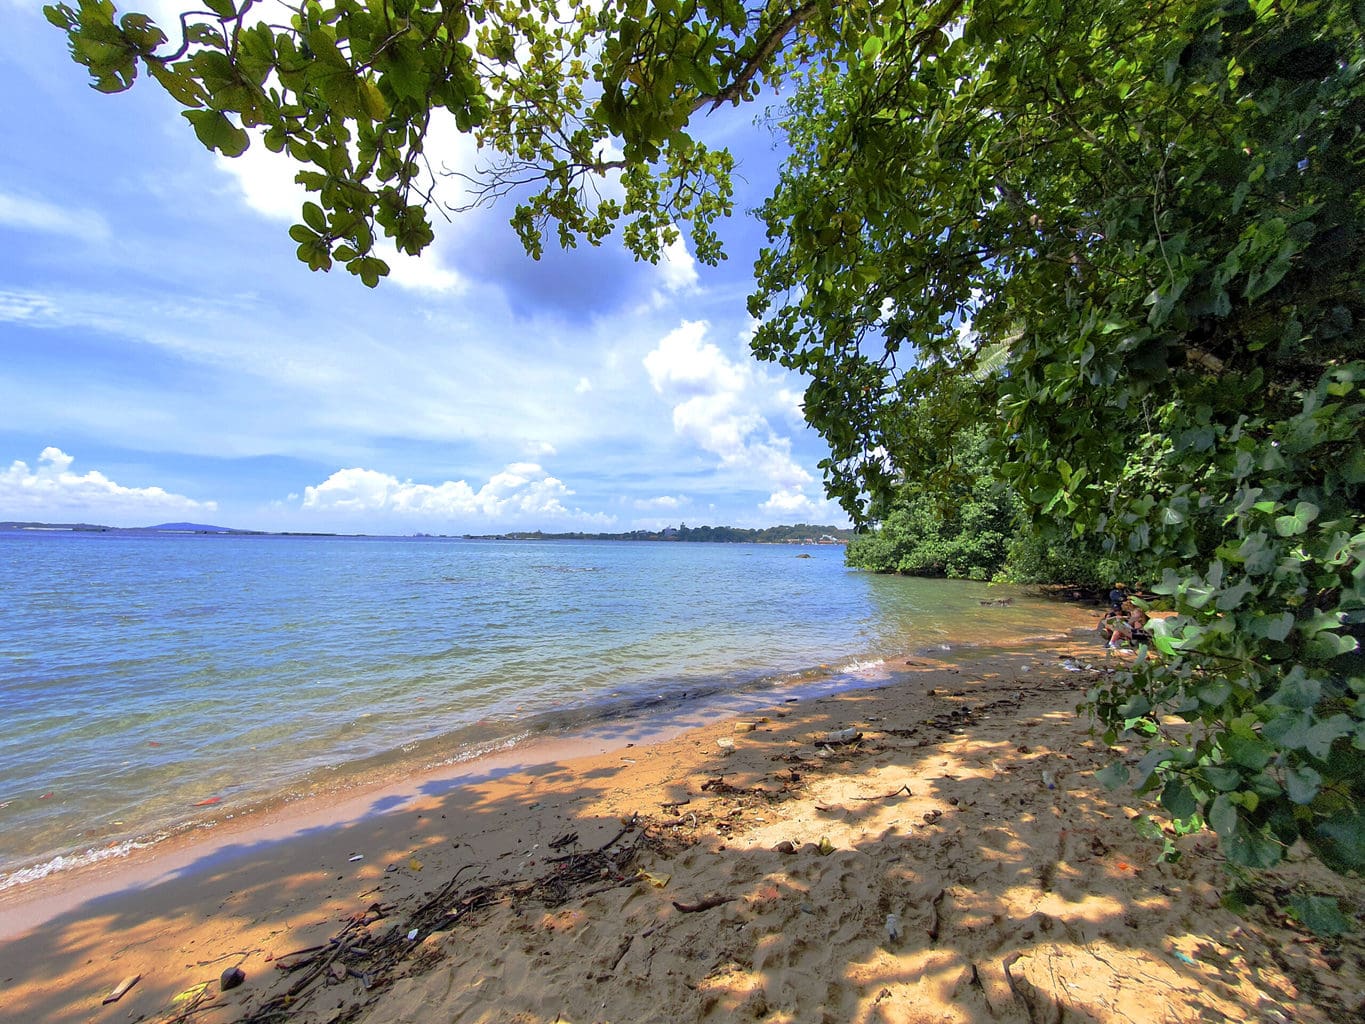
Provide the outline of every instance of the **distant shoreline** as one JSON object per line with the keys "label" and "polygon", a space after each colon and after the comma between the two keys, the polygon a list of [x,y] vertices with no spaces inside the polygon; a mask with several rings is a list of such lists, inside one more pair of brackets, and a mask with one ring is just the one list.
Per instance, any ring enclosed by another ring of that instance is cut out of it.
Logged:
{"label": "distant shoreline", "polygon": [[637,530],[624,533],[605,533],[521,531],[497,534],[344,534],[328,532],[248,530],[199,524],[166,524],[144,527],[122,527],[84,523],[60,523],[0,521],[0,531],[100,533],[144,535],[303,537],[475,540],[488,541],[547,541],[584,540],[626,542],[650,541],[692,543],[748,543],[810,545],[844,545],[854,536],[854,531],[837,527],[802,524],[751,529],[732,527],[668,527],[658,531]]}

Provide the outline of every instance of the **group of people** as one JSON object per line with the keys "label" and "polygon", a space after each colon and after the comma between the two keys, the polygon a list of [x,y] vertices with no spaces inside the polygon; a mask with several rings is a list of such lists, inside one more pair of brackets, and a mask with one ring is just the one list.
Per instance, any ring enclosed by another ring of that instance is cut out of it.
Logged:
{"label": "group of people", "polygon": [[1151,636],[1147,629],[1149,617],[1145,611],[1133,603],[1128,587],[1119,581],[1109,593],[1110,610],[1100,619],[1098,628],[1103,635],[1107,648],[1117,649],[1151,642]]}

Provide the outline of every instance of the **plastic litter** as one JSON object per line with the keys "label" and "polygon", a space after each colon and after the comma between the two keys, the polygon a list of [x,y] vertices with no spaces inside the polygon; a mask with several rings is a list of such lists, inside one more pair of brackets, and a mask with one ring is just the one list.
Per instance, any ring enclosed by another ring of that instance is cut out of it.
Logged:
{"label": "plastic litter", "polygon": [[898,915],[894,913],[890,913],[886,916],[885,929],[888,945],[893,945],[899,943],[902,935],[901,921]]}
{"label": "plastic litter", "polygon": [[136,974],[125,977],[101,1002],[106,1005],[117,1001],[140,980],[140,974]]}

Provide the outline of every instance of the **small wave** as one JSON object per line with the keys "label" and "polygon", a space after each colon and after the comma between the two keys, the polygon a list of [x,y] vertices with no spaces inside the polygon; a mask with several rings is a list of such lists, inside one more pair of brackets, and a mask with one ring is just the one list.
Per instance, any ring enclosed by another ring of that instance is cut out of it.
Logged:
{"label": "small wave", "polygon": [[57,872],[78,868],[115,858],[125,857],[134,851],[149,848],[159,840],[147,840],[129,840],[110,846],[98,849],[89,849],[83,853],[59,855],[44,863],[24,868],[8,873],[0,873],[0,891],[41,880]]}
{"label": "small wave", "polygon": [[886,665],[885,660],[880,658],[856,659],[838,667],[836,671],[841,674],[859,674],[880,669]]}
{"label": "small wave", "polygon": [[511,750],[530,739],[534,733],[528,730],[519,734],[468,746],[456,753],[430,764],[431,768],[460,765],[479,760],[481,758]]}

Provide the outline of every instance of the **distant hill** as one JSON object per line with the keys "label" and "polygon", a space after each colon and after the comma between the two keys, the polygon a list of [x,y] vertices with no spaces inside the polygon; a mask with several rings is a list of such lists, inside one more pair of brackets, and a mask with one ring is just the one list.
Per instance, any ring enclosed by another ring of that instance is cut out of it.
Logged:
{"label": "distant hill", "polygon": [[181,523],[168,523],[142,528],[149,531],[170,532],[226,533],[248,532],[219,526],[179,522]]}
{"label": "distant hill", "polygon": [[258,532],[212,525],[189,523],[167,523],[145,527],[114,527],[105,525],[84,523],[51,523],[27,521],[0,521],[0,529],[11,530],[131,533],[164,532],[214,534],[253,534]]}

